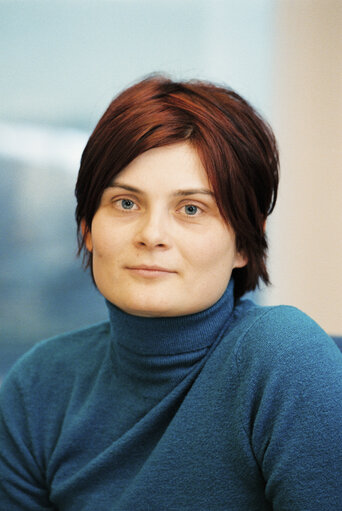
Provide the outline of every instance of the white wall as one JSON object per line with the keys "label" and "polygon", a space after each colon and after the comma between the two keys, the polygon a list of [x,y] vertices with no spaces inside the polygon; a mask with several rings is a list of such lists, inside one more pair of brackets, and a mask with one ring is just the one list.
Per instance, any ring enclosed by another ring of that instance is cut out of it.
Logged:
{"label": "white wall", "polygon": [[265,296],[266,303],[289,303],[297,306],[309,314],[331,334],[342,334],[342,2],[338,0],[305,0],[293,1],[285,0],[277,2],[274,30],[273,99],[273,125],[279,140],[281,159],[281,181],[279,202],[269,222],[271,245],[270,269],[274,286]]}

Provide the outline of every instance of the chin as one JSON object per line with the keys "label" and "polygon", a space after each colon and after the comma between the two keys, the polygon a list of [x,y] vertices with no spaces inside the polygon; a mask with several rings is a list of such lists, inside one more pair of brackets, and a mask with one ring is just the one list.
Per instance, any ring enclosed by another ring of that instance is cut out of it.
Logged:
{"label": "chin", "polygon": [[117,302],[113,301],[118,307],[128,314],[145,317],[165,317],[182,315],[181,310],[175,304],[164,302],[164,303],[159,299],[151,300],[149,296],[149,299],[134,300]]}
{"label": "chin", "polygon": [[162,307],[160,302],[154,306],[145,304],[139,307],[138,305],[132,306],[132,304],[128,306],[122,306],[118,305],[123,311],[129,314],[144,317],[172,317],[183,316],[197,313],[202,311],[209,307],[205,306],[201,307],[200,306],[191,308],[186,307],[182,308],[179,307],[179,304],[175,305],[166,305]]}
{"label": "chin", "polygon": [[191,297],[184,299],[184,294],[178,293],[171,293],[152,291],[150,290],[146,293],[120,293],[110,296],[111,293],[103,294],[109,301],[125,312],[134,316],[149,317],[172,317],[188,315],[203,311],[213,305],[219,298],[219,296],[211,301],[207,297],[205,301],[198,301],[191,303]]}
{"label": "chin", "polygon": [[156,305],[155,307],[151,306],[147,307],[146,305],[141,307],[137,306],[133,307],[132,306],[126,307],[120,307],[129,314],[144,317],[162,317],[175,316],[180,315],[179,311],[173,311],[168,307],[162,307]]}

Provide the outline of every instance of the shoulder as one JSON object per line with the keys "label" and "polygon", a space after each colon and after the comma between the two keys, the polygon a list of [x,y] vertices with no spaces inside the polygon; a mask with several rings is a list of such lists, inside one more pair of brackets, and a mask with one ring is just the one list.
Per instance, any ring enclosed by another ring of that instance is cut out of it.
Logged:
{"label": "shoulder", "polygon": [[286,305],[272,306],[265,307],[252,304],[248,307],[242,302],[236,308],[234,323],[234,327],[238,333],[241,345],[246,345],[248,340],[253,339],[254,347],[260,346],[265,348],[279,346],[285,348],[290,346],[294,341],[297,349],[302,348],[313,347],[313,343],[320,343],[334,345],[334,343],[328,335],[313,319],[303,312],[295,307]]}
{"label": "shoulder", "polygon": [[263,347],[266,350],[278,347],[282,350],[286,350],[295,347],[297,351],[303,349],[312,349],[316,346],[321,345],[335,346],[333,341],[328,335],[313,319],[303,312],[295,307],[291,306],[280,305],[271,307],[256,307],[249,320],[249,324],[245,331],[245,339],[249,340],[253,339],[255,346]]}
{"label": "shoulder", "polygon": [[18,362],[19,365],[23,365],[34,360],[44,360],[49,362],[68,359],[78,356],[87,355],[89,348],[93,354],[105,346],[108,339],[110,331],[110,326],[108,320],[100,323],[84,328],[65,333],[39,342],[24,355]]}
{"label": "shoulder", "polygon": [[6,387],[7,383],[15,381],[19,383],[23,382],[26,389],[30,385],[43,384],[45,379],[47,381],[58,377],[59,381],[64,380],[65,382],[76,377],[78,373],[89,372],[91,367],[95,367],[103,358],[108,346],[108,341],[110,334],[110,326],[108,320],[88,327],[59,335],[39,342],[34,346],[17,361],[9,372],[4,381],[2,386]]}
{"label": "shoulder", "polygon": [[295,307],[282,305],[270,307],[253,306],[244,314],[238,315],[235,328],[235,351],[236,361],[241,372],[250,371],[253,367],[255,373],[267,375],[276,373],[293,374],[300,374],[313,372],[317,375],[334,371],[337,377],[342,377],[342,355],[329,335],[310,317]]}

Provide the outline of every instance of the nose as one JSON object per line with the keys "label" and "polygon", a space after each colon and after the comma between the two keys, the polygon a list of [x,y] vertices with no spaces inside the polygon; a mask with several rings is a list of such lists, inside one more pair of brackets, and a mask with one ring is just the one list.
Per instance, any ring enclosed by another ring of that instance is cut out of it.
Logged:
{"label": "nose", "polygon": [[168,222],[167,215],[163,214],[159,211],[152,211],[145,214],[137,226],[134,242],[137,247],[145,247],[150,249],[157,248],[161,248],[166,249],[170,247],[171,243],[169,224]]}

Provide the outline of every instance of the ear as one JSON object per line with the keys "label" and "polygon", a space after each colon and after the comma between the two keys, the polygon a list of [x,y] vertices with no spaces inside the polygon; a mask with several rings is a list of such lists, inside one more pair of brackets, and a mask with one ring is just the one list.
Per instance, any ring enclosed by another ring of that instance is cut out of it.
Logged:
{"label": "ear", "polygon": [[85,219],[82,219],[81,222],[81,230],[82,234],[85,244],[86,247],[89,252],[92,252],[93,248],[91,232],[85,221]]}
{"label": "ear", "polygon": [[235,257],[234,264],[233,268],[241,268],[247,265],[248,262],[248,258],[244,254],[240,252],[236,252]]}

